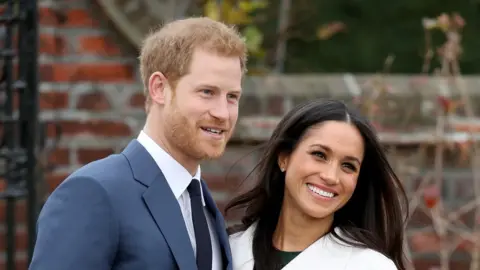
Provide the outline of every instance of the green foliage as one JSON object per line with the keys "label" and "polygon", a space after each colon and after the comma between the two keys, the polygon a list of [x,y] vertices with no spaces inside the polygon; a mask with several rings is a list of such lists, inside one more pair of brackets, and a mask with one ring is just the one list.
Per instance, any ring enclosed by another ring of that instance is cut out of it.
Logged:
{"label": "green foliage", "polygon": [[[435,18],[443,13],[458,13],[466,20],[466,25],[462,32],[463,53],[459,59],[463,74],[480,73],[480,3],[472,1],[436,0],[411,0],[395,1],[373,0],[338,0],[332,1],[296,0],[292,6],[291,27],[289,35],[288,48],[286,63],[286,72],[304,73],[309,72],[341,72],[370,73],[380,71],[387,55],[395,55],[395,61],[391,68],[391,73],[420,73],[425,52],[424,32],[422,21],[424,17]],[[325,40],[318,39],[326,32],[317,26],[329,24],[333,21],[342,22],[345,29]],[[269,17],[267,21],[275,21],[278,8],[279,0],[270,0]],[[435,48],[439,46],[444,42],[444,34],[440,31],[436,31],[432,36]],[[276,26],[266,22],[262,27],[264,33],[274,32]],[[270,35],[265,37],[265,45],[273,47],[276,36]],[[433,66],[438,66],[439,62],[434,62]]]}
{"label": "green foliage", "polygon": [[204,15],[210,18],[230,24],[236,25],[240,28],[242,33],[246,40],[247,47],[249,51],[249,56],[255,63],[255,60],[262,61],[265,55],[265,51],[262,47],[264,36],[261,30],[256,26],[255,13],[266,8],[268,3],[267,0],[242,0],[238,1],[232,0],[225,0],[221,1],[213,0],[207,0],[204,5]]}

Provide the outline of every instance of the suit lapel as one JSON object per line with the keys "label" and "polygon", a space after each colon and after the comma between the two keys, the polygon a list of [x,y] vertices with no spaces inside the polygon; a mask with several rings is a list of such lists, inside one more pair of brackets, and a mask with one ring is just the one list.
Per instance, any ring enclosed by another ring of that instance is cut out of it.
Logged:
{"label": "suit lapel", "polygon": [[123,152],[128,159],[134,175],[135,179],[145,185],[147,188],[143,195],[143,199],[156,224],[162,233],[180,269],[196,269],[196,261],[180,207],[164,176],[149,154],[137,140],[133,140]]}
{"label": "suit lapel", "polygon": [[209,191],[205,181],[201,181],[202,185],[202,188],[206,205],[213,217],[215,221],[215,227],[221,247],[223,262],[224,260],[225,269],[229,270],[232,269],[232,259],[230,247],[227,233],[225,223],[224,217],[219,210]]}

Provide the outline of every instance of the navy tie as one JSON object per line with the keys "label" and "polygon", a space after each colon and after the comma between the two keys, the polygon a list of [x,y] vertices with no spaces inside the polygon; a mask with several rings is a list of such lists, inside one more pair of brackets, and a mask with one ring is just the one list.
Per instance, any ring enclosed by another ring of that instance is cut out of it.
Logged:
{"label": "navy tie", "polygon": [[189,193],[191,202],[192,217],[194,226],[195,237],[196,243],[196,250],[197,254],[196,258],[198,270],[212,270],[212,247],[208,225],[203,209],[202,197],[201,193],[200,182],[199,180],[193,179],[187,189]]}

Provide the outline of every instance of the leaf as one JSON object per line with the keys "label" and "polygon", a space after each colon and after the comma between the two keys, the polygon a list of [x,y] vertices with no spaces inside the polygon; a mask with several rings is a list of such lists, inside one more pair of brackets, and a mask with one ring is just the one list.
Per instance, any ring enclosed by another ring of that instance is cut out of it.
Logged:
{"label": "leaf", "polygon": [[230,24],[243,25],[247,25],[252,23],[253,22],[253,18],[251,18],[248,14],[237,8],[233,9],[231,9],[227,11],[226,12],[225,21]]}
{"label": "leaf", "polygon": [[431,30],[436,28],[438,27],[436,19],[427,18],[423,18],[422,22],[423,28],[427,30]]}
{"label": "leaf", "polygon": [[220,12],[220,8],[218,5],[216,0],[207,0],[204,6],[204,15],[209,18],[217,21],[220,20],[221,15]]}
{"label": "leaf", "polygon": [[440,29],[444,31],[447,31],[449,29],[451,22],[450,18],[447,14],[443,13],[441,15],[437,17],[437,24]]}
{"label": "leaf", "polygon": [[472,141],[468,141],[464,142],[458,142],[457,144],[459,152],[459,164],[464,164],[470,159],[472,151],[473,145]]}
{"label": "leaf", "polygon": [[345,30],[347,26],[342,22],[337,21],[326,24],[325,24],[319,27],[317,31],[317,36],[320,40],[324,40],[328,39],[334,35]]}
{"label": "leaf", "polygon": [[244,1],[239,1],[238,6],[242,11],[249,13],[256,11],[256,10],[265,8],[268,6],[268,2],[266,1],[252,1],[242,0]]}
{"label": "leaf", "polygon": [[426,187],[423,192],[423,197],[425,205],[430,209],[434,208],[438,203],[440,199],[440,191],[437,185],[431,185],[427,187]]}
{"label": "leaf", "polygon": [[252,25],[245,27],[243,31],[243,34],[246,40],[246,44],[249,51],[255,54],[260,52],[262,43],[263,43],[263,35],[259,29],[255,26]]}

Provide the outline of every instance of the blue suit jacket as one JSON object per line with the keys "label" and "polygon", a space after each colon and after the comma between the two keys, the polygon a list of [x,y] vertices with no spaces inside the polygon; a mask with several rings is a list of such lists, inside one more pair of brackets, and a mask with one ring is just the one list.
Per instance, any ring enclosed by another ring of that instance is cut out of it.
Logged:
{"label": "blue suit jacket", "polygon": [[[190,270],[197,270],[195,257],[179,205],[163,175],[153,159],[138,141],[133,140],[123,152],[91,163],[76,171],[60,184],[48,199],[41,212],[38,220],[37,237],[33,258],[29,270],[105,270],[109,269],[124,270],[167,270],[171,269]],[[231,254],[223,216],[219,211],[204,182],[202,182],[206,204],[214,219],[222,253],[224,269],[232,270]]]}

